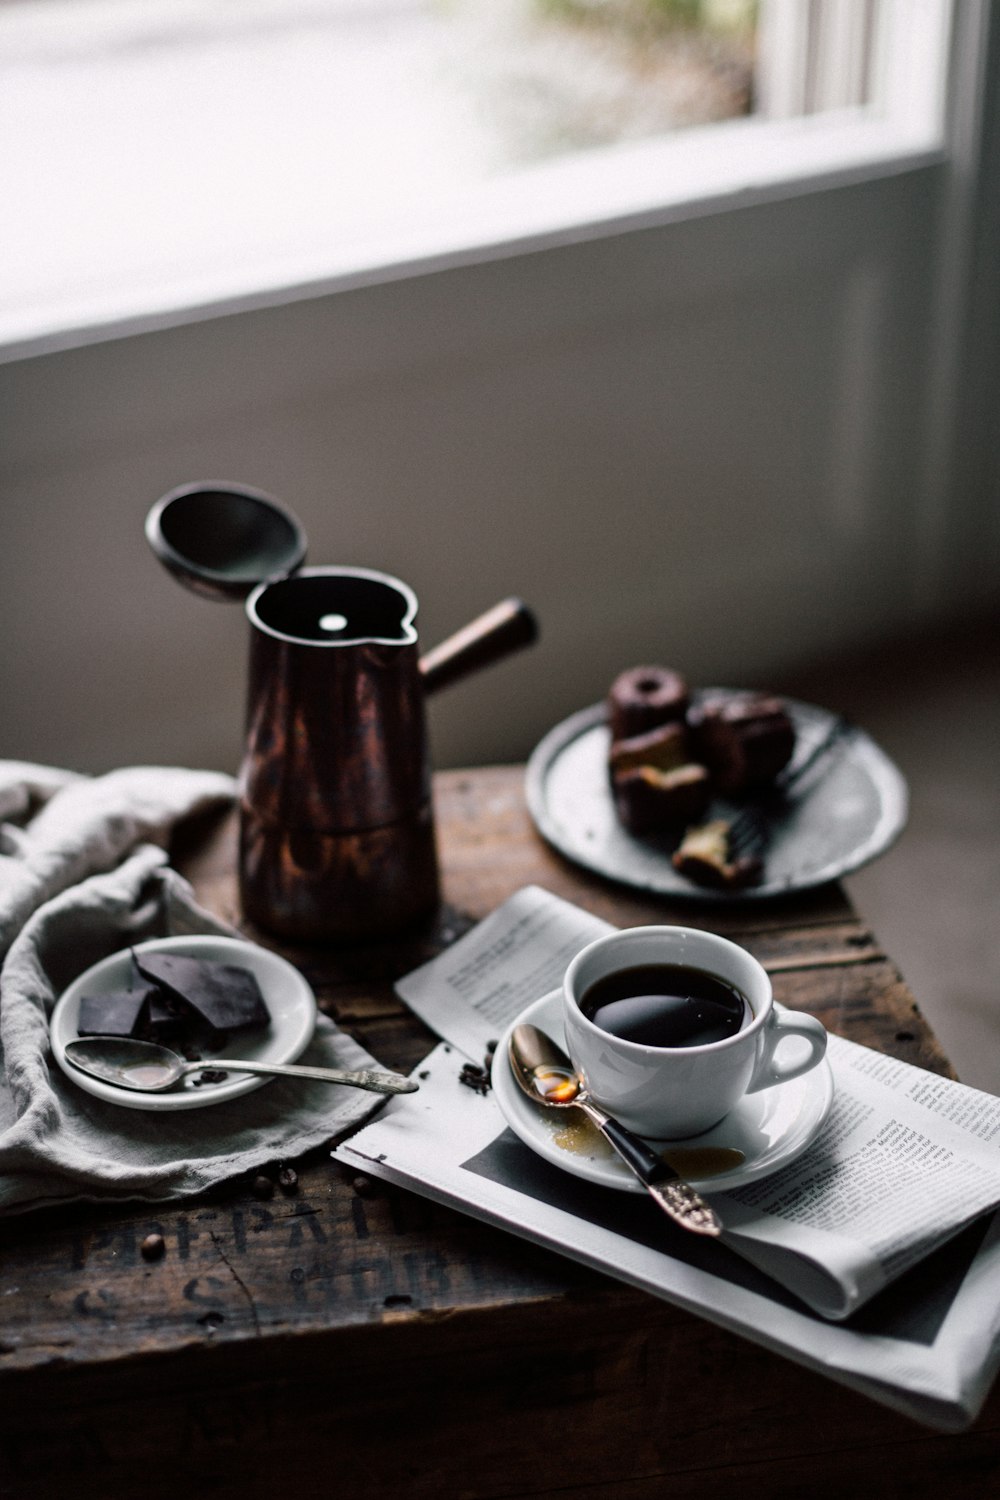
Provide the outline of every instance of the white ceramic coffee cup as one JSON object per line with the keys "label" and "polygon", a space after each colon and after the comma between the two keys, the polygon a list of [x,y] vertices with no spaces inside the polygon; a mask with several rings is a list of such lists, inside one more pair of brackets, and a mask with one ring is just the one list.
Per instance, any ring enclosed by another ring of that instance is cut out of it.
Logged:
{"label": "white ceramic coffee cup", "polygon": [[[796,1077],[819,1064],[825,1053],[828,1033],[819,1021],[807,1015],[775,1009],[769,975],[749,952],[725,938],[699,930],[666,925],[621,930],[592,942],[573,959],[564,976],[563,1003],[567,1050],[596,1102],[635,1133],[654,1139],[675,1139],[702,1133],[723,1118],[743,1096]],[[740,1030],[723,1040],[695,1046],[657,1047],[622,1039],[597,1026],[580,1008],[580,1001],[592,984],[610,974],[645,964],[684,964],[718,977],[742,993],[753,1014]]]}

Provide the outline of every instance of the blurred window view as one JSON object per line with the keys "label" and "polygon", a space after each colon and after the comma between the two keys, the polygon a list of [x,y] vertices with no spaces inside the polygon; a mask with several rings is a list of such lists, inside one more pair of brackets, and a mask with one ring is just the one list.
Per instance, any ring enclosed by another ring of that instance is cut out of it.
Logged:
{"label": "blurred window view", "polygon": [[0,319],[47,298],[106,299],[114,277],[123,285],[167,274],[187,283],[186,296],[210,298],[226,268],[244,263],[248,281],[285,256],[288,279],[311,272],[300,260],[312,239],[358,257],[425,222],[442,205],[460,218],[463,195],[551,164],[757,114],[775,119],[867,104],[872,98],[882,17],[901,0],[0,0],[0,197],[8,208],[0,265]]}
{"label": "blurred window view", "polygon": [[[304,147],[322,161],[321,146],[338,161],[347,146],[374,165],[423,156],[434,175],[489,174],[575,150],[745,115],[753,106],[757,5],[754,0],[0,0],[0,59],[5,85],[64,74],[74,58],[99,63],[106,77],[131,78],[137,91],[157,61],[173,58],[186,72],[186,91],[162,102],[183,142],[190,130],[183,117],[199,118],[224,95],[232,131],[245,129],[262,150],[269,132],[276,147],[300,129]],[[289,80],[296,84],[296,121],[275,119],[274,106]],[[86,101],[66,98],[61,117],[81,123]],[[92,115],[103,115],[108,100],[91,99]]]}

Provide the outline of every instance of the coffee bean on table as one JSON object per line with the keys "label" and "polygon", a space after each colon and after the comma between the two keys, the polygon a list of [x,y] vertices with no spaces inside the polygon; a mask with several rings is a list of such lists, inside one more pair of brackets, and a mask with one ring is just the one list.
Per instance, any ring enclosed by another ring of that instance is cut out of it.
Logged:
{"label": "coffee bean on table", "polygon": [[273,1198],[275,1189],[274,1184],[266,1175],[260,1174],[255,1176],[251,1184],[251,1192],[254,1197],[261,1200]]}
{"label": "coffee bean on table", "polygon": [[140,1246],[140,1253],[145,1260],[152,1261],[162,1258],[165,1254],[166,1244],[162,1234],[152,1233],[142,1239]]}

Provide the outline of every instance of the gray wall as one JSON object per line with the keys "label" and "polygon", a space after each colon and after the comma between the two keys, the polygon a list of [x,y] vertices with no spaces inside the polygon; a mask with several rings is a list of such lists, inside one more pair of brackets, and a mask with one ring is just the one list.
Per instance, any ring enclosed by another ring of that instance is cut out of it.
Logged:
{"label": "gray wall", "polygon": [[[407,579],[421,597],[420,634],[429,646],[509,592],[535,605],[544,629],[540,646],[433,701],[432,732],[438,765],[522,758],[552,722],[599,697],[621,666],[652,658],[681,667],[696,681],[760,682],[844,643],[872,641],[925,615],[994,596],[998,581],[982,561],[996,524],[982,494],[957,511],[922,488],[940,174],[929,167],[890,179],[505,259],[22,360],[0,368],[0,617],[3,627],[0,754],[97,770],[132,761],[236,766],[240,752],[247,628],[240,611],[188,596],[152,560],[141,531],[146,508],[165,490],[191,479],[235,479],[269,489],[295,508],[311,537],[310,562],[374,565]],[[928,503],[935,508],[934,558],[920,557]]]}

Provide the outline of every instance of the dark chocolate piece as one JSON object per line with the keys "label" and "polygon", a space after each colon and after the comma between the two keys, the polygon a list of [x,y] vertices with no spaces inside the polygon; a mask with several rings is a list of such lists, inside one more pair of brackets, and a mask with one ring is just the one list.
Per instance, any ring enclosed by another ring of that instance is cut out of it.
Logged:
{"label": "dark chocolate piece", "polygon": [[82,996],[80,1001],[77,1031],[80,1036],[98,1035],[128,1037],[138,1035],[146,1021],[150,1002],[156,993],[154,986],[142,985],[135,988]]}
{"label": "dark chocolate piece", "polygon": [[189,1007],[172,994],[159,987],[155,987],[151,990],[148,1012],[139,1034],[148,1040],[168,1045],[183,1043],[191,1031],[193,1018]]}
{"label": "dark chocolate piece", "polygon": [[143,977],[159,985],[189,1006],[194,1015],[216,1036],[231,1031],[266,1027],[271,1019],[254,974],[242,967],[198,959],[185,955],[157,952],[137,953],[133,955],[137,967]]}

